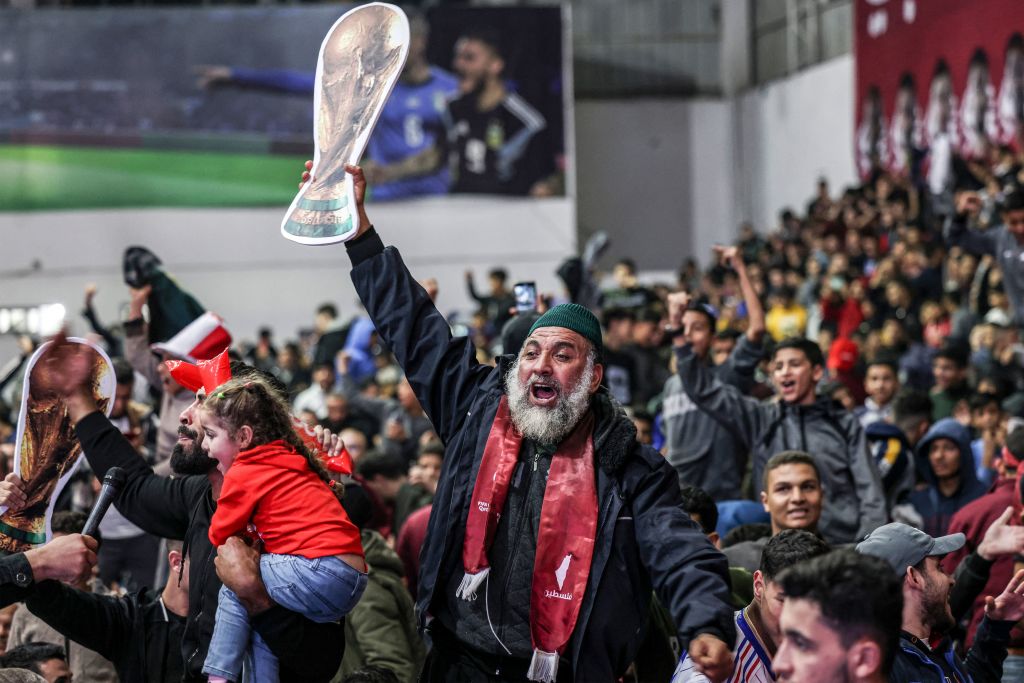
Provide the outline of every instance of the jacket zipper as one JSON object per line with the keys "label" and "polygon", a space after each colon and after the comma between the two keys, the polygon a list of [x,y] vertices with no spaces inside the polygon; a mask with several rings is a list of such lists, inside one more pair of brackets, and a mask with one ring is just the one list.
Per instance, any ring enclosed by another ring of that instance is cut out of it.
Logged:
{"label": "jacket zipper", "polygon": [[[524,505],[516,522],[515,530],[509,550],[514,551],[519,545],[525,524],[524,520],[528,515],[528,507],[533,475],[537,468],[540,455],[538,450],[534,448],[532,471],[527,472],[524,484],[525,488]],[[503,636],[505,628],[500,627],[504,619],[504,614],[506,605],[505,601],[512,575],[512,567],[508,566],[501,596],[498,624]]]}

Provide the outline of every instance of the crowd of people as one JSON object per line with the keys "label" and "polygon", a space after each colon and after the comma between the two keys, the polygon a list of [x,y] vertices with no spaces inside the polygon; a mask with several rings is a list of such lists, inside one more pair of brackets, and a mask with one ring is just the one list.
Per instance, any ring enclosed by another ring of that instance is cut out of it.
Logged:
{"label": "crowd of people", "polygon": [[[486,291],[466,272],[470,314],[455,323],[436,311],[437,282],[416,280],[362,211],[360,233],[346,245],[362,310],[316,309],[313,335],[278,344],[270,327],[232,348],[218,321],[166,276],[149,252],[133,252],[127,319],[107,328],[91,308],[96,290],[87,289],[84,316],[112,360],[117,385],[107,418],[85,384],[76,345],[58,336],[43,354],[49,391],[64,401],[87,461],[54,504],[51,543],[0,559],[0,667],[29,669],[49,681],[167,680],[482,681],[1024,681],[1024,490],[1017,474],[1024,456],[1024,196],[1021,163],[998,156],[963,168],[951,198],[882,172],[836,196],[823,180],[804,211],[786,210],[764,235],[745,225],[733,245],[718,247],[708,269],[686,260],[675,283],[643,283],[629,258],[616,262],[606,287],[597,268],[608,242],[599,234],[557,270],[565,287],[523,307],[504,268],[491,268]],[[16,510],[25,504],[27,483],[12,471],[24,369],[39,340],[27,339],[0,381],[1,504]],[[117,465],[128,481],[94,537],[80,535],[104,474]],[[366,192],[362,171],[350,166],[359,192]],[[197,345],[193,326],[212,323]]]}

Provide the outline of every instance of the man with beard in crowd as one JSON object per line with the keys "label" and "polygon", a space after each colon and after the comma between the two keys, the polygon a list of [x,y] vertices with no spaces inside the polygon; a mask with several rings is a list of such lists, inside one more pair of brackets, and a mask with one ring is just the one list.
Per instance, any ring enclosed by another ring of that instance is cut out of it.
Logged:
{"label": "man with beard in crowd", "polygon": [[446,449],[434,506],[421,559],[417,613],[432,637],[433,649],[421,680],[450,682],[559,681],[609,681],[622,676],[638,649],[653,587],[668,610],[689,655],[711,680],[720,681],[731,673],[734,632],[725,560],[678,505],[679,491],[675,476],[658,453],[637,443],[633,424],[599,387],[602,378],[600,325],[591,312],[576,304],[562,304],[545,313],[533,325],[518,357],[502,357],[497,367],[478,364],[471,339],[452,337],[448,324],[392,247],[386,248],[368,220],[362,201],[366,185],[360,168],[348,166],[354,177],[360,221],[359,236],[347,243],[353,282],[384,344],[393,352]]}
{"label": "man with beard in crowd", "polygon": [[934,637],[947,634],[956,624],[950,605],[950,592],[954,584],[952,576],[944,571],[941,563],[944,556],[963,547],[966,537],[961,533],[934,538],[919,530],[901,523],[891,523],[877,529],[856,547],[857,552],[884,559],[902,581],[903,606],[900,642],[890,679],[891,683],[944,683],[948,681],[972,681],[976,683],[998,683],[1002,677],[1002,668],[1012,627],[1024,617],[1024,570],[1018,571],[999,596],[985,598],[984,616],[976,632],[974,643],[963,659],[955,652],[953,640],[946,638],[933,647]]}
{"label": "man with beard in crowd", "polygon": [[[137,455],[132,446],[98,409],[87,385],[88,368],[79,345],[69,343],[59,334],[41,359],[51,369],[52,390],[64,396],[77,435],[92,469],[101,480],[112,466],[122,467],[128,477],[115,503],[125,517],[151,534],[184,541],[182,555],[190,558],[190,583],[188,615],[181,647],[186,681],[205,681],[201,671],[213,628],[215,609],[222,581],[237,594],[250,615],[250,622],[280,661],[282,680],[327,681],[337,672],[343,652],[344,634],[340,623],[318,624],[272,603],[260,579],[257,552],[235,537],[215,551],[207,533],[224,477],[202,449],[203,433],[199,408],[206,392],[202,388],[180,417],[179,438],[171,453],[171,467],[183,477],[172,479],[157,476]],[[237,377],[259,372],[241,363],[232,363],[231,375]]]}
{"label": "man with beard in crowd", "polygon": [[459,79],[459,97],[449,102],[450,142],[455,154],[455,177],[451,192],[524,195],[528,193],[540,193],[544,175],[554,170],[551,151],[545,148],[544,130],[548,127],[543,115],[516,93],[509,91],[503,78],[505,63],[498,34],[488,30],[477,30],[465,33],[456,43],[453,67]]}

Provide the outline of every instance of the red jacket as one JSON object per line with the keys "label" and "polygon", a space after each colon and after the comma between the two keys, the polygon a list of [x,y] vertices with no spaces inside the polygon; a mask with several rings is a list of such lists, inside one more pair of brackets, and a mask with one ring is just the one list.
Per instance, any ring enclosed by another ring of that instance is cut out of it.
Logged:
{"label": "red jacket", "polygon": [[[1001,477],[993,484],[988,493],[964,506],[951,519],[947,533],[952,534],[960,532],[965,533],[966,543],[962,549],[946,556],[943,560],[943,567],[951,574],[965,557],[979,547],[988,528],[1011,505],[1016,513],[1011,519],[1011,524],[1016,525],[1017,513],[1022,509],[1017,497],[1017,479]],[[982,592],[974,602],[966,642],[968,646],[973,642],[975,633],[983,616],[985,596],[997,596],[1001,594],[1012,577],[1014,568],[1014,556],[999,557],[991,566],[989,581]],[[1024,631],[1016,626],[1011,633],[1010,647],[1024,647]]]}
{"label": "red jacket", "polygon": [[282,440],[240,452],[226,474],[209,529],[210,542],[216,547],[223,545],[231,536],[243,533],[251,521],[263,542],[265,551],[269,553],[302,556],[312,559],[343,554],[363,555],[359,531],[350,520],[333,491],[309,466],[304,458]]}

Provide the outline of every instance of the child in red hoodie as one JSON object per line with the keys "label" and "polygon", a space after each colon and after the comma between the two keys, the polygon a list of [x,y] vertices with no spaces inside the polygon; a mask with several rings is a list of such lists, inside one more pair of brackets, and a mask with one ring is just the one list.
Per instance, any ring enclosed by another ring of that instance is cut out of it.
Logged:
{"label": "child in red hoodie", "polygon": [[[339,620],[359,601],[367,582],[366,568],[359,532],[342,507],[325,467],[296,433],[287,405],[260,379],[244,378],[229,380],[205,399],[201,412],[205,437],[203,446],[225,476],[209,531],[210,541],[218,548],[234,535],[247,534],[262,542],[264,552],[259,560],[262,579],[272,600],[319,623]],[[211,682],[239,681],[244,657],[251,642],[252,679],[262,683],[278,681],[277,660],[256,632],[250,629],[246,611],[231,590],[221,587],[214,629],[203,671]]]}

